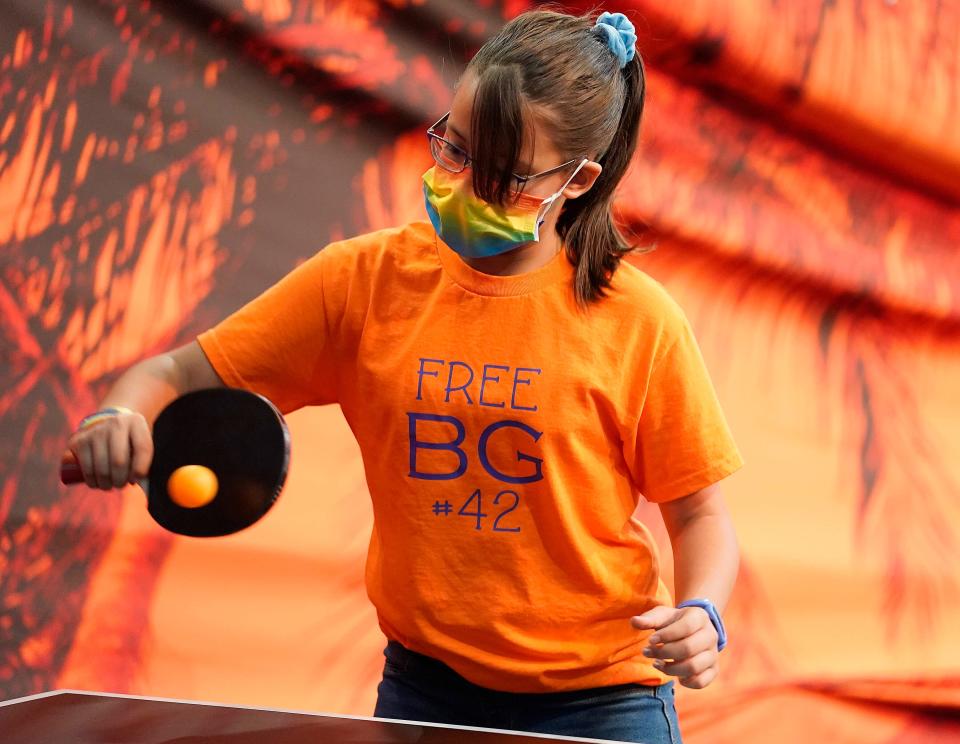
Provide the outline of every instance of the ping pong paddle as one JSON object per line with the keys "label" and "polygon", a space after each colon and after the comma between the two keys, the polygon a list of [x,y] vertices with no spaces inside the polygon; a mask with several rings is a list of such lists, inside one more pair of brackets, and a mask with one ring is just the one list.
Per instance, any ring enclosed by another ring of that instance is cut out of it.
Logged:
{"label": "ping pong paddle", "polygon": [[[214,537],[235,533],[255,523],[272,507],[284,485],[290,457],[290,441],[288,429],[281,413],[268,399],[258,394],[234,388],[211,388],[188,393],[176,399],[161,411],[153,426],[154,453],[146,482],[140,482],[147,494],[149,512],[158,524],[174,533],[195,537]],[[171,474],[183,465],[201,465],[213,471],[219,484],[216,496],[207,504],[194,508],[181,507],[171,499],[166,486]],[[65,484],[84,482],[80,467],[72,453],[67,452],[61,464],[61,481]]]}

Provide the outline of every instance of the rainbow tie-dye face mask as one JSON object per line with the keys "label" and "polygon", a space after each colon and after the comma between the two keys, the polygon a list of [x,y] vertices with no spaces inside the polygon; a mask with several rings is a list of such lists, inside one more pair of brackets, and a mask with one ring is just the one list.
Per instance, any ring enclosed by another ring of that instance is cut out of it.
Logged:
{"label": "rainbow tie-dye face mask", "polygon": [[438,166],[431,167],[423,176],[423,188],[427,213],[438,235],[452,249],[462,256],[470,258],[482,258],[502,254],[526,243],[539,241],[539,226],[544,222],[547,211],[587,161],[583,159],[558,192],[546,198],[536,197],[521,193],[516,202],[499,208],[474,196],[468,169],[454,174]]}

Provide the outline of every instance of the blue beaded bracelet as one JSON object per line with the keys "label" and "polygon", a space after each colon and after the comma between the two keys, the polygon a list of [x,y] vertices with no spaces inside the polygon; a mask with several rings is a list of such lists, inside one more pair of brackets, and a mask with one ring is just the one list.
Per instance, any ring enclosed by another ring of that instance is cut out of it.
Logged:
{"label": "blue beaded bracelet", "polygon": [[99,410],[87,416],[81,420],[77,427],[78,431],[87,427],[101,420],[117,415],[127,413],[134,413],[133,409],[117,406],[111,406]]}

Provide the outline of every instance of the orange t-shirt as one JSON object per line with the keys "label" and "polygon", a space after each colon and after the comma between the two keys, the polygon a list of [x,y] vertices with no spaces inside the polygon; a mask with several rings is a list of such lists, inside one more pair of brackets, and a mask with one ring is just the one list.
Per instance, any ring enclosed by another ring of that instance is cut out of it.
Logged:
{"label": "orange t-shirt", "polygon": [[489,276],[473,269],[439,239],[429,222],[418,222],[330,244],[264,293],[197,339],[225,383],[264,394],[285,413],[307,405],[339,403],[360,446],[375,519],[366,567],[366,587],[386,637],[443,662],[473,683],[508,692],[547,692],[626,683],[659,684],[667,679],[640,653],[650,632],[633,629],[628,619],[656,604],[673,604],[660,575],[658,552],[649,530],[632,516],[640,496],[659,503],[687,495],[724,478],[742,465],[691,329],[681,309],[660,284],[631,264],[621,263],[607,297],[584,312],[577,309],[572,288],[573,269],[561,251],[541,269],[518,276]]}

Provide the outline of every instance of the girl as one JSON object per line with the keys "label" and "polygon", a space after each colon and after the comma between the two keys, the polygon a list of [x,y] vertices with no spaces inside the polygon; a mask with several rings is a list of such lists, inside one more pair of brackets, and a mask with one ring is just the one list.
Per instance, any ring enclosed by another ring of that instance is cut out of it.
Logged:
{"label": "girl", "polygon": [[[734,533],[716,483],[742,466],[689,324],[661,285],[621,258],[629,250],[611,219],[611,198],[635,150],[644,99],[644,72],[632,24],[620,13],[591,18],[538,9],[513,19],[473,57],[458,86],[449,112],[427,131],[435,165],[423,176],[426,220],[330,244],[256,299],[188,345],[138,364],[122,376],[103,402],[108,411],[74,434],[70,444],[91,487],[116,488],[146,475],[151,458],[150,423],[167,401],[192,390],[226,384],[263,393],[286,412],[308,405],[339,403],[360,445],[375,518],[366,568],[367,589],[388,642],[375,716],[630,741],[679,742],[672,681],[699,689],[714,680],[725,637],[720,615],[732,589],[739,560]],[[676,606],[660,576],[657,550],[650,533],[633,515],[641,495],[661,508],[675,554]]]}

